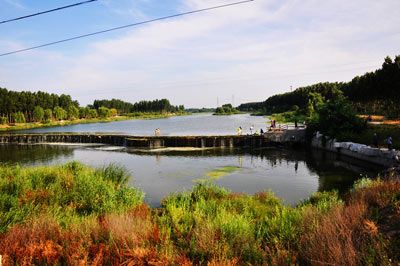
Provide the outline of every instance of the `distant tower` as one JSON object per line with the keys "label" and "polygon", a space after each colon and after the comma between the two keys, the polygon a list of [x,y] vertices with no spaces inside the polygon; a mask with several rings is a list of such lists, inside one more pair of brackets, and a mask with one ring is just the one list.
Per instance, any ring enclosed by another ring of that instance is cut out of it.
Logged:
{"label": "distant tower", "polygon": [[217,107],[219,107],[219,97],[217,97]]}
{"label": "distant tower", "polygon": [[232,101],[232,106],[234,106],[234,99],[235,101],[234,97],[235,98],[233,94],[232,96],[232,100],[231,103]]}

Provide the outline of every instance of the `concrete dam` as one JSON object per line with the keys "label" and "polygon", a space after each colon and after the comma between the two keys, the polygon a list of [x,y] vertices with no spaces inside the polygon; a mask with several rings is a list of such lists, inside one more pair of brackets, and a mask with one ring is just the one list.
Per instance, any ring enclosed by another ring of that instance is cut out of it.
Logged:
{"label": "concrete dam", "polygon": [[51,143],[102,144],[125,147],[155,149],[159,148],[176,147],[214,148],[239,148],[243,147],[254,148],[259,148],[271,146],[279,144],[299,144],[304,142],[304,130],[287,130],[285,131],[268,132],[262,135],[241,135],[219,136],[139,136],[112,134],[76,133],[60,133],[32,134],[0,134],[0,144],[30,144]]}

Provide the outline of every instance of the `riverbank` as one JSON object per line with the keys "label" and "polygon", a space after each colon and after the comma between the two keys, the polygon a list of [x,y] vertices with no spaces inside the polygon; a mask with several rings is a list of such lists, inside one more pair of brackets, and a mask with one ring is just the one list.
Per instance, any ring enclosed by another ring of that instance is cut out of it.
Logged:
{"label": "riverbank", "polygon": [[384,181],[363,179],[356,184],[344,201],[334,192],[317,193],[296,207],[285,206],[270,192],[262,192],[252,195],[233,193],[209,183],[201,183],[189,192],[172,194],[163,201],[161,208],[153,209],[143,203],[143,195],[138,189],[126,187],[129,177],[123,169],[115,166],[93,169],[75,162],[60,166],[31,168],[11,167],[0,167],[0,250],[4,264],[90,264],[105,265],[130,264],[140,265],[145,264],[182,265],[210,263],[214,265],[273,264],[329,264],[346,265],[397,264],[400,260],[399,249],[400,233],[398,229],[400,218],[399,205],[400,181],[393,179]]}
{"label": "riverbank", "polygon": [[71,120],[53,121],[46,123],[21,123],[13,125],[0,125],[0,132],[5,132],[25,130],[31,129],[44,128],[48,128],[62,126],[74,125],[79,124],[102,123],[106,123],[119,121],[141,119],[159,119],[171,117],[175,116],[188,115],[190,114],[186,113],[178,113],[180,114],[174,113],[133,113],[128,115],[112,117],[104,118],[82,119]]}
{"label": "riverbank", "polygon": [[[373,145],[374,134],[377,134],[378,138],[378,147],[382,148],[387,147],[386,140],[390,135],[393,139],[393,143],[392,147],[395,149],[400,150],[400,122],[397,120],[387,120],[382,116],[372,116],[372,122],[366,123],[364,128],[359,132],[352,134],[348,133],[341,141],[349,141],[367,145]],[[279,124],[293,124],[296,120],[300,124],[309,119],[304,115],[300,114],[295,111],[288,111],[288,112],[273,114],[267,117],[271,120],[275,120]],[[359,117],[365,120],[369,117],[365,115],[360,115]]]}

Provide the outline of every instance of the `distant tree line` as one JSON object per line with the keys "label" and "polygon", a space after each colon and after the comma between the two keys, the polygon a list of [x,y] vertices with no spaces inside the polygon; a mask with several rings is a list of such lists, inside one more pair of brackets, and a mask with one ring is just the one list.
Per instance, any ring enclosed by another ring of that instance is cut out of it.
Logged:
{"label": "distant tree line", "polygon": [[275,95],[262,102],[248,103],[240,105],[238,108],[243,111],[257,111],[268,114],[285,112],[297,107],[303,110],[307,109],[315,94],[320,94],[325,100],[329,100],[335,97],[338,91],[342,92],[345,97],[347,97],[356,108],[357,112],[361,113],[380,114],[390,117],[400,117],[400,56],[396,56],[393,61],[390,57],[386,57],[381,68],[373,72],[369,72],[364,75],[355,77],[352,81],[346,83],[342,82],[335,82],[333,83],[327,82],[299,88],[292,92]]}
{"label": "distant tree line", "polygon": [[0,123],[4,124],[7,123],[18,123],[31,122],[53,117],[54,114],[55,118],[76,116],[79,105],[79,103],[71,99],[71,96],[63,94],[61,95],[51,94],[44,92],[29,92],[25,91],[21,92],[11,91],[0,87]]}
{"label": "distant tree line", "polygon": [[168,99],[164,99],[158,100],[158,99],[151,101],[141,101],[133,104],[131,103],[116,99],[110,100],[95,100],[93,104],[94,109],[98,109],[99,107],[116,108],[119,114],[126,114],[136,112],[149,112],[164,113],[179,112],[183,112],[185,109],[183,105],[175,106],[170,103]]}
{"label": "distant tree line", "polygon": [[220,107],[216,108],[214,115],[228,115],[240,113],[240,111],[233,107],[232,104],[225,104]]}
{"label": "distant tree line", "polygon": [[0,87],[0,124],[7,124],[33,122],[37,122],[48,123],[52,121],[101,118],[117,116],[119,114],[126,114],[136,112],[151,112],[164,113],[184,111],[184,105],[174,106],[166,99],[150,101],[141,101],[134,104],[115,99],[109,100],[95,100],[93,105],[89,105],[86,107],[80,107],[78,101],[72,100],[71,96],[63,94],[61,95],[45,93],[46,92],[29,92],[23,91],[21,92],[11,91]]}
{"label": "distant tree line", "polygon": [[93,104],[93,108],[97,110],[101,107],[105,107],[111,109],[113,108],[117,110],[119,114],[124,114],[132,112],[133,108],[133,104],[128,102],[125,102],[121,100],[117,99],[113,99],[111,100],[95,100]]}
{"label": "distant tree line", "polygon": [[186,112],[193,113],[212,113],[216,111],[216,109],[214,108],[208,108],[202,107],[204,108],[191,108],[185,109]]}

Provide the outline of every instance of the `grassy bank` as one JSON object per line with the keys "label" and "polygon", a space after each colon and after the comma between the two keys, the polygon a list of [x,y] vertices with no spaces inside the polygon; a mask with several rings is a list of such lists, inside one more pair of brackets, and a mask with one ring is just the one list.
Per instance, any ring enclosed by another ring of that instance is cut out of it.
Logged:
{"label": "grassy bank", "polygon": [[293,123],[296,121],[300,124],[307,120],[307,116],[303,114],[301,114],[296,111],[288,111],[288,112],[272,114],[273,115],[269,116],[271,120],[275,120],[278,123],[282,124],[289,123]]}
{"label": "grassy bank", "polygon": [[181,115],[189,115],[186,113],[143,113],[140,112],[136,113],[132,113],[122,116],[111,117],[105,118],[79,119],[71,120],[53,121],[46,123],[22,123],[11,125],[0,125],[0,132],[12,131],[25,130],[31,129],[52,127],[73,125],[78,124],[101,123],[115,122],[118,121],[138,119],[158,119]]}
{"label": "grassy bank", "polygon": [[393,138],[393,148],[400,150],[400,125],[387,125],[383,124],[379,125],[374,125],[372,124],[367,126],[368,127],[358,134],[350,135],[346,137],[346,141],[351,141],[355,142],[369,145],[373,144],[373,135],[375,132],[378,136],[378,142],[379,146],[383,147],[387,146],[385,142],[389,135]]}
{"label": "grassy bank", "polygon": [[165,199],[160,209],[152,209],[142,202],[143,194],[136,189],[127,187],[126,182],[129,177],[123,169],[113,166],[100,169],[93,169],[74,162],[62,166],[32,168],[0,167],[0,251],[5,265],[20,264],[66,264],[115,265],[119,264],[140,265],[189,265],[193,264],[228,265],[268,264],[275,265],[303,264],[324,265],[386,265],[400,263],[400,235],[398,230],[400,221],[400,181],[375,181],[361,180],[343,202],[335,192],[318,193],[295,208],[286,206],[270,192],[261,192],[252,196],[233,193],[209,183],[198,184],[191,192],[173,194]]}

